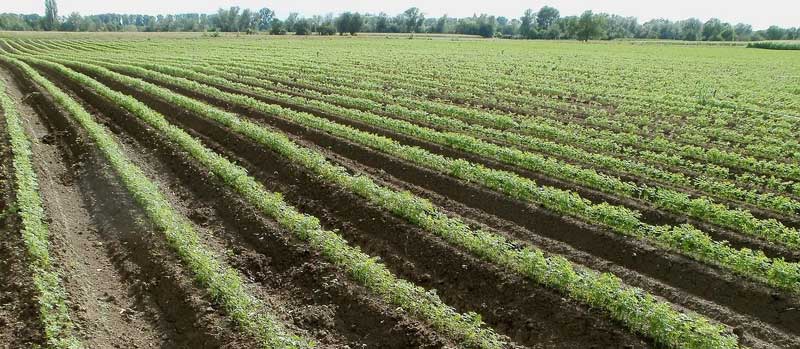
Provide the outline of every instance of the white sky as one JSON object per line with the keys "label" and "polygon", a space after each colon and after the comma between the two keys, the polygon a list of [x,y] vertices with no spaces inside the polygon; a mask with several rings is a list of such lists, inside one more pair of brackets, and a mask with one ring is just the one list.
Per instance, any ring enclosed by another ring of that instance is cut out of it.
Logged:
{"label": "white sky", "polygon": [[[213,13],[220,7],[238,6],[255,9],[267,6],[275,11],[281,19],[291,12],[298,12],[304,16],[352,11],[377,13],[383,11],[393,15],[413,6],[417,6],[429,17],[436,17],[446,14],[457,17],[470,16],[475,13],[485,13],[512,18],[519,17],[526,8],[538,9],[544,5],[556,7],[563,16],[579,14],[588,8],[594,11],[638,17],[641,23],[653,18],[666,18],[674,20],[696,17],[704,21],[713,16],[732,23],[744,22],[750,24],[756,29],[764,29],[773,24],[785,27],[800,27],[800,0],[655,0],[611,0],[599,1],[577,0],[501,0],[497,1],[461,0],[390,0],[378,1],[356,0],[277,0],[273,1],[253,0],[132,0],[124,1],[102,0],[57,0],[60,15],[76,11],[82,14],[115,13],[158,14],[195,12],[200,13]],[[0,12],[29,13],[44,13],[44,0],[0,0]]]}

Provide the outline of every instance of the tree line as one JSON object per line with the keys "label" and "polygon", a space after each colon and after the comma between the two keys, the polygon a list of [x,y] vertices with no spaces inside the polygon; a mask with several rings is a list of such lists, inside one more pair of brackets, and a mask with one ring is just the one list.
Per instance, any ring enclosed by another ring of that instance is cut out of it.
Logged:
{"label": "tree line", "polygon": [[413,7],[399,14],[392,16],[382,12],[377,14],[363,14],[355,12],[345,12],[338,15],[304,17],[292,12],[284,19],[279,19],[271,9],[263,8],[257,11],[232,7],[209,14],[192,13],[154,16],[150,15],[104,14],[84,16],[74,12],[66,16],[59,16],[55,0],[45,0],[45,15],[0,13],[0,30],[25,31],[49,31],[122,32],[163,32],[196,31],[257,33],[309,35],[314,34],[325,35],[346,34],[355,35],[360,32],[383,33],[420,33],[463,34],[520,39],[574,39],[583,40],[598,39],[602,40],[621,39],[660,39],[698,41],[747,41],[800,39],[800,31],[797,27],[787,28],[772,26],[764,30],[753,30],[752,26],[744,23],[732,24],[713,18],[704,22],[695,18],[676,21],[665,19],[654,19],[640,24],[635,17],[587,11],[578,16],[561,16],[556,8],[545,6],[537,11],[527,9],[518,19],[484,14],[461,18],[445,16],[437,17],[426,17],[419,8]]}

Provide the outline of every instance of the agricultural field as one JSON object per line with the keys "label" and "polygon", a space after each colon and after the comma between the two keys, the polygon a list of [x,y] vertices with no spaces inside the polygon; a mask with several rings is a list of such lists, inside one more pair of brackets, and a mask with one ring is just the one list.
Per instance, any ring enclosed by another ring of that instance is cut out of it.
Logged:
{"label": "agricultural field", "polygon": [[0,40],[0,220],[0,347],[96,348],[207,347],[244,348],[441,348],[800,348],[800,52],[715,45],[679,45],[481,40],[462,37],[398,37],[298,38],[105,35],[78,36],[3,36]]}

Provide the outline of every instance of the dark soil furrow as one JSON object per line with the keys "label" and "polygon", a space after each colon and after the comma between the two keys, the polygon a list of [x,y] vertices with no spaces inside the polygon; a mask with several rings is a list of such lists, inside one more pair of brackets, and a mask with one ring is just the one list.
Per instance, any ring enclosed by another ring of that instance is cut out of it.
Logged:
{"label": "dark soil furrow", "polygon": [[[661,224],[676,225],[686,223],[690,223],[702,229],[716,240],[728,240],[732,246],[739,248],[744,247],[764,251],[769,257],[782,257],[790,261],[800,260],[800,252],[791,250],[780,245],[774,244],[687,216],[674,214],[658,208],[642,200],[620,197],[565,181],[546,176],[542,174],[492,160],[470,153],[401,134],[379,127],[352,120],[330,112],[271,98],[267,98],[256,93],[213,84],[211,85],[224,91],[246,95],[267,103],[281,106],[286,108],[308,113],[364,131],[394,139],[403,144],[422,148],[434,153],[453,158],[461,158],[494,169],[508,171],[533,180],[538,184],[575,192],[594,202],[607,202],[614,205],[624,206],[641,212],[643,222],[657,225]],[[178,86],[170,86],[172,90],[181,91]],[[145,79],[150,82],[157,83],[156,81]]]}
{"label": "dark soil furrow", "polygon": [[309,332],[325,347],[373,347],[377,348],[440,347],[449,345],[447,341],[419,323],[375,300],[362,288],[351,283],[346,276],[301,243],[288,238],[290,233],[284,231],[273,222],[265,218],[191,158],[126,111],[95,94],[66,79],[61,79],[52,71],[42,70],[91,104],[97,115],[123,142],[137,163],[144,166],[148,175],[154,176],[163,187],[169,188],[171,201],[207,235],[218,235],[209,238],[220,251],[226,251],[228,261],[256,284],[251,285],[256,294],[268,295],[273,307],[279,309],[284,319]]}
{"label": "dark soil furrow", "polygon": [[27,118],[26,128],[33,136],[33,155],[40,178],[41,193],[50,222],[50,231],[53,242],[52,252],[56,265],[63,270],[65,286],[73,320],[85,345],[92,347],[148,348],[153,347],[219,347],[247,343],[236,338],[226,321],[206,309],[211,309],[206,296],[195,289],[193,282],[178,266],[178,259],[166,250],[164,243],[147,223],[143,215],[114,175],[109,172],[105,162],[80,128],[51,101],[49,97],[13,67],[9,67],[28,102],[37,111]]}
{"label": "dark soil furrow", "polygon": [[392,271],[427,288],[435,288],[444,301],[462,311],[478,311],[484,320],[502,333],[523,344],[568,347],[594,345],[604,347],[625,343],[638,347],[649,347],[650,343],[629,333],[600,313],[565,298],[557,292],[534,285],[518,276],[509,274],[462,252],[427,233],[341,189],[325,184],[250,140],[233,134],[225,128],[135,90],[101,78],[102,82],[133,96],[160,111],[172,121],[190,130],[215,149],[246,167],[250,174],[261,180],[269,189],[282,192],[288,201],[303,211],[318,216],[327,227],[339,229],[348,240],[357,244],[369,254],[379,255]]}
{"label": "dark soil furrow", "polygon": [[[16,188],[12,160],[12,154],[3,111],[0,107],[0,348],[13,348],[30,347],[43,344],[43,330],[42,325],[39,321],[39,312],[36,292],[33,285],[33,280],[29,265],[29,260],[21,233],[20,219],[16,212],[15,199]],[[13,86],[10,80],[5,75],[0,78],[4,80],[8,91]]]}
{"label": "dark soil furrow", "polygon": [[[620,235],[561,216],[498,194],[428,170],[315,130],[296,125],[279,118],[225,103],[214,98],[168,86],[173,90],[243,114],[321,147],[325,148],[363,165],[379,169],[401,180],[432,191],[470,207],[475,208],[524,227],[529,234],[535,234],[564,242],[579,250],[584,251],[632,270],[647,275],[678,289],[730,308],[737,312],[749,315],[790,333],[800,334],[800,300],[762,285],[692,260]],[[530,239],[520,235],[519,239]]]}
{"label": "dark soil furrow", "polygon": [[[619,178],[624,181],[635,183],[638,185],[659,186],[672,189],[695,196],[712,195],[717,202],[744,209],[751,212],[757,218],[762,219],[773,218],[780,221],[789,226],[794,227],[800,226],[800,217],[789,216],[745,202],[716,196],[712,193],[706,193],[694,188],[673,184],[656,179],[648,179],[610,169],[604,169],[598,172]],[[306,89],[327,94],[334,93],[331,91],[314,89],[304,84],[302,86],[292,85],[297,90],[285,88],[258,86],[269,90],[294,96],[323,101],[340,107],[358,110],[386,117],[394,118],[397,116],[385,111],[375,111],[367,107],[325,101],[325,99],[304,93]],[[535,153],[540,153],[536,149],[516,144],[493,137],[475,136],[477,138],[487,142],[502,146],[508,146]],[[419,126],[426,127],[442,132],[457,132],[444,127],[404,117],[402,119]],[[586,167],[591,167],[592,164],[583,161],[548,153],[544,155],[558,159],[569,164]],[[246,85],[254,86],[245,80],[234,80]],[[667,171],[677,172],[668,167]],[[698,174],[689,174],[696,177]],[[458,132],[468,134],[469,132]],[[605,155],[614,156],[609,154],[600,154]],[[519,134],[524,136],[523,132]]]}

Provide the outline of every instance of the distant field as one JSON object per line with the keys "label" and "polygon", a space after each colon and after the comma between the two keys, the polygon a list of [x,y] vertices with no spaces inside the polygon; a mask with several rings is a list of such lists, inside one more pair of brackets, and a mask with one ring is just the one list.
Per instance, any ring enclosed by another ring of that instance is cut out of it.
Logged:
{"label": "distant field", "polygon": [[201,33],[133,34],[1,33],[0,38],[0,102],[0,174],[2,231],[0,293],[12,305],[0,307],[0,341],[15,347],[244,347],[440,347],[679,348],[800,347],[800,57],[796,51],[753,50],[739,46],[630,41],[592,43],[494,40],[454,36],[287,37],[231,35],[204,37]]}

